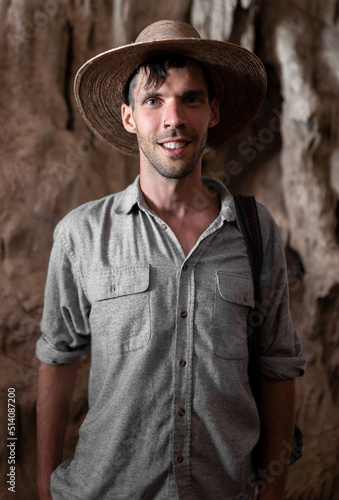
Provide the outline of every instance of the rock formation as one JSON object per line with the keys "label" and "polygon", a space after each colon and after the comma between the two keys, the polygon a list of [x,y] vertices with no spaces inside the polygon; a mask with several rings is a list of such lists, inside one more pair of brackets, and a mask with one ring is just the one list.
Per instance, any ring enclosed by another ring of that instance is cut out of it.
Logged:
{"label": "rock formation", "polygon": [[[0,277],[1,393],[0,422],[7,422],[7,390],[12,386],[16,392],[16,499],[36,500],[35,475],[35,414],[37,363],[34,353],[43,303],[43,292],[54,226],[65,214],[82,203],[122,189],[133,180],[138,171],[136,160],[121,155],[96,139],[86,126],[77,111],[72,90],[75,73],[84,61],[103,50],[132,41],[144,26],[158,19],[172,18],[190,21],[203,36],[237,42],[258,54],[266,65],[269,81],[267,99],[255,123],[238,138],[219,152],[205,155],[204,172],[222,179],[234,193],[253,194],[270,209],[279,224],[285,244],[290,278],[291,306],[295,325],[301,336],[308,361],[308,373],[297,382],[297,420],[304,432],[305,447],[304,458],[291,468],[286,498],[290,500],[339,500],[339,241],[339,104],[339,3],[335,0],[224,0],[158,0],[157,4],[132,0],[3,0],[0,5],[0,113],[1,135],[0,228]],[[84,357],[73,400],[64,456],[71,454],[76,442],[78,427],[86,412],[86,381],[89,359]],[[8,470],[6,446],[7,430],[5,426],[0,433],[1,499],[14,498],[6,485]]]}

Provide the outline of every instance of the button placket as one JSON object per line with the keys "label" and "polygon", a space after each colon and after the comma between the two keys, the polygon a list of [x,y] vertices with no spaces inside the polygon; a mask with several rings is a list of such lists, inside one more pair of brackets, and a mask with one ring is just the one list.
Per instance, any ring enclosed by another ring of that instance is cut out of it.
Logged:
{"label": "button placket", "polygon": [[[176,483],[179,494],[186,498],[194,498],[191,481],[190,470],[191,429],[192,423],[191,419],[192,405],[193,373],[193,329],[195,313],[194,305],[195,291],[195,269],[206,249],[217,232],[209,239],[207,233],[201,238],[192,252],[181,264],[179,271],[178,293],[176,315],[177,319],[176,334],[175,369],[175,376],[174,413],[173,418],[174,424],[172,457]],[[186,318],[180,315],[187,312]],[[218,228],[214,227],[213,232]]]}
{"label": "button placket", "polygon": [[190,428],[191,424],[190,405],[192,388],[191,383],[192,374],[188,368],[191,367],[192,348],[193,324],[191,314],[194,292],[193,274],[194,270],[193,265],[185,263],[180,267],[177,309],[178,320],[177,323],[177,341],[176,356],[175,379],[174,430],[173,451],[173,461],[177,483],[181,481],[183,484],[187,482],[187,468],[190,462],[189,449],[190,451]]}

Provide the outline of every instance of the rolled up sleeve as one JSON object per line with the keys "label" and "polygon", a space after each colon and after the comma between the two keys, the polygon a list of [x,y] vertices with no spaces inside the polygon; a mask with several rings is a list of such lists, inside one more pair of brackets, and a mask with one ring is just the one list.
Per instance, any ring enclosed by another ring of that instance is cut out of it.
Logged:
{"label": "rolled up sleeve", "polygon": [[293,326],[289,303],[288,278],[283,243],[277,225],[264,207],[259,206],[263,237],[263,247],[264,255],[261,282],[261,300],[259,306],[259,339],[258,343],[261,375],[278,380],[292,379],[303,375],[306,368],[306,358],[302,353],[300,339]]}
{"label": "rolled up sleeve", "polygon": [[75,257],[72,253],[66,251],[62,235],[56,230],[54,243],[51,254],[45,289],[43,316],[40,325],[42,334],[36,343],[36,355],[43,362],[54,365],[70,363],[80,356],[86,354],[90,348],[90,331],[88,319],[90,307],[89,301],[85,295]]}

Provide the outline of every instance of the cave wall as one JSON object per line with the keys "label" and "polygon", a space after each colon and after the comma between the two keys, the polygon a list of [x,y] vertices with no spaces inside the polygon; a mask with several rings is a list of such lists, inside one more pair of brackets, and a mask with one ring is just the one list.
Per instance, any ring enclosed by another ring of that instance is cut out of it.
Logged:
{"label": "cave wall", "polygon": [[[36,500],[35,477],[35,414],[37,363],[34,353],[43,302],[43,291],[54,226],[67,212],[85,202],[122,189],[132,181],[138,172],[137,161],[121,154],[101,143],[88,129],[77,111],[72,90],[75,73],[84,61],[103,50],[133,41],[143,27],[156,20],[170,18],[190,21],[203,36],[237,42],[259,54],[266,66],[269,79],[267,98],[260,114],[252,126],[220,151],[208,154],[204,160],[204,172],[222,179],[234,193],[253,194],[270,209],[279,224],[285,244],[289,273],[292,315],[308,358],[308,373],[297,381],[297,420],[304,432],[305,450],[303,459],[291,468],[286,498],[293,500],[339,500],[339,254],[338,250],[339,230],[339,112],[339,2],[332,0],[240,0],[159,0],[155,3],[130,0],[1,0],[0,5],[0,169],[0,340],[1,399],[0,414],[0,499]],[[78,427],[86,412],[86,383],[89,359],[84,357],[73,399],[64,456],[71,454],[76,442]],[[10,386],[16,389],[16,494],[7,491],[7,391]]]}

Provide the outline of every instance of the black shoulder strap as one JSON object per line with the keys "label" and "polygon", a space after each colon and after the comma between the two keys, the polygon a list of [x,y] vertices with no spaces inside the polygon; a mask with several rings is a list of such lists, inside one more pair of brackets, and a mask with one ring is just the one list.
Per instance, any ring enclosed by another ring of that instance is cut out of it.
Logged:
{"label": "black shoulder strap", "polygon": [[[262,269],[263,255],[262,240],[259,220],[255,198],[251,196],[236,195],[234,198],[237,211],[238,219],[244,239],[249,257],[253,280],[255,304],[257,310],[261,300],[260,287],[260,278]],[[260,385],[260,376],[259,357],[257,337],[258,337],[258,322],[253,321],[255,317],[260,317],[260,314],[253,314],[248,318],[253,320],[248,322],[248,340],[249,358],[248,369],[251,388],[258,407],[259,409]]]}
{"label": "black shoulder strap", "polygon": [[[263,255],[262,240],[259,220],[255,198],[251,196],[236,195],[234,198],[240,227],[243,235],[249,258],[253,280],[255,304],[257,309],[261,299],[260,288],[260,278],[262,269]],[[260,397],[260,373],[258,343],[257,341],[258,333],[258,328],[253,321],[248,321],[248,348],[249,352],[248,373],[251,389],[259,411],[260,411],[259,403]],[[260,441],[252,452],[252,461],[255,472],[260,467]]]}
{"label": "black shoulder strap", "polygon": [[260,303],[260,277],[262,268],[263,254],[262,242],[260,225],[255,198],[251,196],[236,195],[234,197],[238,218],[245,242],[249,257],[252,272],[255,298],[256,303]]}

